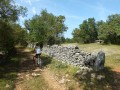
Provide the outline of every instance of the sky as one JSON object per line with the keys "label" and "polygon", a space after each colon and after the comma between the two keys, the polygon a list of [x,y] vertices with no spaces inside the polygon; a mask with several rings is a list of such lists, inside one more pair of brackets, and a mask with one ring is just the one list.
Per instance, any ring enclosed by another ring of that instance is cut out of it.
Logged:
{"label": "sky", "polygon": [[72,38],[72,32],[75,28],[79,28],[79,25],[85,20],[89,18],[93,18],[94,17],[96,21],[97,21],[101,20],[106,21],[108,16],[114,14],[120,14],[120,0],[15,0],[17,5],[23,6],[27,7],[28,11],[27,12],[27,17],[24,17],[20,16],[19,20],[20,26],[21,24],[24,28],[24,20],[29,19],[31,19],[35,14],[40,15],[40,12],[44,9],[45,9],[50,13],[54,14],[55,16],[64,15],[66,19],[65,21],[65,25],[69,28],[68,29],[64,34],[65,38]]}

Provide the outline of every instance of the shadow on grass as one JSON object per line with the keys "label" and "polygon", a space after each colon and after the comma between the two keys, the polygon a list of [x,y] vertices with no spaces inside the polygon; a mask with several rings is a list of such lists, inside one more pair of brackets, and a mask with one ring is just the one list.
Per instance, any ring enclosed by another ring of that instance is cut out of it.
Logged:
{"label": "shadow on grass", "polygon": [[[10,60],[6,60],[6,62],[2,63],[0,63],[0,90],[6,90],[6,86],[8,83],[9,87],[7,87],[11,90],[13,90],[15,86],[15,82],[17,77],[17,73],[20,72],[22,73],[27,72],[31,73],[32,71],[36,69],[33,59],[33,52],[32,50],[27,52],[28,51],[24,51],[25,47],[21,47],[17,48],[17,54],[15,56],[11,57],[11,58]],[[51,63],[52,58],[48,57],[49,56],[42,55],[41,58],[43,62],[43,67],[46,66],[46,65]]]}
{"label": "shadow on grass", "polygon": [[52,59],[53,58],[46,55],[42,55],[41,58],[43,67],[49,65],[47,64],[51,64]]}
{"label": "shadow on grass", "polygon": [[[31,51],[27,52],[22,52],[22,58],[23,57],[28,57],[26,59],[28,60],[23,60],[22,62],[22,66],[23,65],[27,67],[33,65],[34,63],[33,58],[34,56],[30,54],[34,54],[35,56],[35,53],[30,47]],[[51,63],[52,57],[50,57],[47,55],[42,54],[40,57],[42,61],[42,65],[45,66],[46,66],[46,65]],[[20,51],[24,49],[26,48],[24,47],[20,47],[19,50]],[[26,66],[26,65],[27,65],[28,66]],[[21,53],[21,52],[20,52],[20,53]]]}
{"label": "shadow on grass", "polygon": [[[20,52],[22,58],[20,66],[21,68],[19,69],[23,71],[21,72],[25,71],[23,72],[31,71],[35,69],[36,69],[35,63],[33,59],[34,55],[33,56],[34,53],[32,49],[31,51],[27,52],[21,52],[23,53]],[[42,54],[40,57],[42,61],[42,64],[43,68],[47,65],[51,63],[52,59],[52,58],[46,55]],[[20,47],[22,48],[19,48],[20,51],[25,48]]]}
{"label": "shadow on grass", "polygon": [[[119,73],[112,71],[110,67],[105,67],[105,69],[101,71],[95,72],[91,72],[86,75],[84,79],[77,78],[80,80],[80,85],[81,83],[84,87],[84,90],[119,90],[120,86],[120,82],[119,84],[120,80],[120,77],[116,77],[119,76],[120,76],[120,73]],[[92,78],[92,74],[96,75],[94,76],[96,77]],[[104,78],[101,78],[102,77]]]}
{"label": "shadow on grass", "polygon": [[10,58],[5,59],[4,57],[0,58],[1,61],[0,66],[0,90],[7,90],[5,89],[13,90],[15,86],[15,82],[17,77],[17,73],[21,70],[21,65],[22,67],[25,63],[25,67],[28,67],[29,67],[28,71],[30,68],[31,68],[34,69],[36,68],[34,67],[30,67],[29,66],[32,64],[33,65],[32,61],[33,63],[32,59],[31,59],[29,54],[32,52],[21,52],[26,48],[24,47],[19,47],[18,49],[17,47],[17,53],[15,55],[8,57]]}
{"label": "shadow on grass", "polygon": [[11,90],[14,88],[14,84],[17,77],[17,73],[19,70],[20,57],[21,56],[17,55],[15,56],[14,56],[10,58],[8,59],[10,60],[5,60],[5,62],[0,63],[0,90],[5,90],[9,88]]}

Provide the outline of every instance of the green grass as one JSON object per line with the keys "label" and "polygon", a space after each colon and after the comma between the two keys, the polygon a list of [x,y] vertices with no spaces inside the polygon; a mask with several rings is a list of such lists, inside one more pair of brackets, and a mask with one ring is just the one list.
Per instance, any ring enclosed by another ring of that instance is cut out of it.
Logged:
{"label": "green grass", "polygon": [[[118,81],[116,84],[115,80],[116,72],[112,71],[113,69],[120,68],[120,46],[116,45],[103,45],[95,43],[91,43],[93,44],[79,44],[80,49],[88,52],[92,52],[96,51],[97,52],[101,50],[105,52],[106,56],[105,65],[105,69],[103,71],[95,72],[91,72],[96,74],[97,77],[97,75],[101,75],[105,76],[105,79],[99,80],[96,79],[96,77],[93,81],[95,83],[91,84],[89,83],[92,81],[91,76],[91,73],[90,73],[87,75],[85,80],[80,80],[76,75],[76,71],[80,68],[75,67],[71,65],[67,65],[66,63],[62,63],[59,61],[55,60],[50,57],[49,57],[46,55],[42,55],[41,60],[42,58],[44,67],[48,68],[54,75],[57,75],[58,79],[58,81],[62,79],[62,77],[64,77],[70,80],[69,82],[65,82],[65,86],[69,89],[67,90],[82,90],[80,89],[87,90],[114,90],[112,89],[118,90],[117,86],[119,86],[119,85]],[[35,78],[24,82],[23,86],[27,89],[26,90],[44,90],[51,89],[48,86],[47,82],[45,82],[44,78],[41,76]],[[68,75],[67,77],[65,76]]]}
{"label": "green grass", "polygon": [[[101,51],[101,50],[105,52],[106,56],[105,61],[105,69],[103,71],[95,72],[91,72],[96,74],[96,76],[99,75],[101,75],[105,76],[105,79],[99,80],[98,81],[95,77],[94,81],[95,83],[91,85],[90,86],[91,78],[91,73],[87,74],[86,79],[82,80],[82,83],[80,83],[80,87],[82,85],[84,90],[119,90],[118,86],[120,86],[120,83],[117,82],[120,82],[119,78],[118,77],[120,74],[120,73],[117,73],[120,72],[120,49],[120,45],[113,45],[109,44],[107,45],[103,45],[98,43],[84,44],[75,44],[77,43],[73,44],[73,45],[77,45],[80,49],[88,52],[96,52]],[[118,72],[113,71],[115,70],[119,70]],[[81,81],[77,76],[76,78]],[[66,45],[65,43],[64,45]],[[67,45],[69,45],[68,43]]]}
{"label": "green grass", "polygon": [[105,52],[106,57],[105,62],[105,66],[111,67],[113,69],[119,68],[120,70],[120,45],[111,45],[113,44],[104,45],[97,43],[92,43],[90,44],[80,44],[78,45],[80,49],[84,50],[88,52],[97,52],[101,50]]}
{"label": "green grass", "polygon": [[59,75],[66,74],[70,74],[68,75],[74,76],[76,72],[79,68],[71,66],[72,65],[67,65],[66,63],[62,63],[62,62],[56,60],[52,60],[51,62],[52,63],[48,65],[48,69],[49,68],[55,72],[59,73]]}
{"label": "green grass", "polygon": [[24,90],[53,90],[49,88],[47,82],[46,84],[45,80],[41,74],[40,76],[32,78],[32,79],[24,81],[22,84],[22,88],[24,88]]}
{"label": "green grass", "polygon": [[[111,67],[111,68],[115,69],[116,68],[120,68],[120,45],[115,45],[109,44],[105,45],[97,43],[85,44],[80,44],[74,43],[71,45],[77,45],[80,49],[81,50],[83,50],[87,52],[92,52],[90,53],[95,52],[96,52],[96,53],[102,50],[104,52],[105,52],[106,57],[105,62],[105,66]],[[69,45],[70,45],[72,44],[66,44]],[[63,44],[65,45],[67,45],[65,44]]]}
{"label": "green grass", "polygon": [[82,50],[89,52],[96,52],[101,51],[101,50],[105,52],[106,56],[113,55],[111,54],[116,54],[120,53],[120,45],[113,45],[111,44],[105,45],[97,43],[92,43],[90,44],[78,44],[79,48]]}
{"label": "green grass", "polygon": [[78,69],[79,71],[79,68],[77,67],[71,66],[73,65],[68,65],[65,63],[63,63],[54,59],[53,60],[52,58],[51,63],[50,62],[47,66],[47,69],[48,67],[53,74],[54,72],[54,75],[56,75],[58,79],[58,81],[62,79],[64,77],[69,80],[71,81],[69,82],[65,82],[65,84],[68,89],[69,90],[77,90],[75,89],[79,87],[77,83],[79,82],[75,81],[75,75]]}
{"label": "green grass", "polygon": [[[66,82],[65,84],[67,88],[68,86],[68,90],[74,90],[78,89],[89,90],[110,90],[114,89],[118,90],[117,87],[114,86],[119,84],[118,83],[114,83],[115,81],[114,74],[116,74],[112,71],[111,67],[106,66],[104,70],[103,71],[95,72],[88,73],[86,77],[85,75],[86,78],[83,80],[79,79],[76,75],[77,70],[79,70],[79,68],[71,66],[72,65],[67,65],[66,63],[62,63],[59,61],[53,59],[47,66],[47,68],[49,68],[51,72],[53,72],[59,79],[60,80],[63,76],[68,75],[67,79],[71,80],[69,81],[71,82]],[[106,77],[104,78],[106,79],[98,80],[96,77],[93,82],[94,82],[94,83],[90,85],[91,80],[92,81],[91,77],[91,73],[95,73],[97,78],[98,75],[102,75]],[[81,83],[78,83],[79,82]]]}
{"label": "green grass", "polygon": [[112,68],[113,69],[120,69],[120,54],[114,54],[110,56],[106,56],[105,66],[108,66]]}
{"label": "green grass", "polygon": [[[102,45],[98,44],[94,43],[96,44],[81,44],[79,45],[80,49],[84,50],[89,52],[98,51],[102,49],[106,53],[105,68],[103,71],[95,72],[93,72],[97,74],[95,75],[104,75],[105,77],[105,79],[101,81],[95,79],[94,81],[95,83],[91,85],[88,83],[91,81],[90,74],[90,72],[84,81],[81,82],[83,83],[77,83],[81,81],[77,76],[76,78],[76,71],[80,69],[71,65],[67,65],[66,63],[62,63],[59,61],[55,60],[50,57],[49,57],[46,55],[42,55],[41,60],[42,58],[44,67],[49,68],[51,72],[57,75],[58,79],[61,80],[63,76],[70,80],[69,82],[65,82],[65,84],[68,89],[69,90],[74,90],[78,89],[78,90],[82,88],[85,90],[113,90],[113,89],[117,90],[119,89],[115,86],[119,86],[119,83],[115,83],[115,78],[116,72],[112,71],[112,69],[120,69],[120,46],[116,45]],[[15,81],[17,74],[19,70],[19,64],[22,58],[26,57],[26,55],[18,55],[14,57],[13,56],[9,63],[0,66],[0,90],[12,90],[14,89]],[[41,74],[40,76],[36,77],[35,77],[32,79],[24,81],[22,86],[24,86],[26,90],[51,90],[48,86],[47,82],[45,82],[45,80]],[[7,83],[10,87],[6,88]],[[21,50],[23,49],[22,47]],[[66,76],[67,74],[67,78]]]}
{"label": "green grass", "polygon": [[[21,51],[22,51],[26,48],[24,47],[16,46],[17,50],[17,54],[12,56],[11,57],[10,59],[6,60],[6,62],[1,63],[0,66],[0,90],[13,90],[15,87],[15,83],[17,76],[18,71],[19,73],[20,62],[24,59],[22,58],[26,58],[26,55],[22,54],[21,55]],[[9,87],[6,87],[7,86]]]}
{"label": "green grass", "polygon": [[[13,90],[14,88],[15,82],[16,76],[17,78],[17,73],[19,69],[19,65],[20,59],[21,57],[17,55],[13,57],[12,57],[10,61],[9,59],[6,63],[2,64],[4,63],[1,63],[0,68],[0,90]],[[7,86],[9,87],[6,87]]]}
{"label": "green grass", "polygon": [[70,43],[68,44],[62,44],[65,45],[77,45],[81,51],[82,50],[83,50],[87,52],[96,52],[101,51],[101,50],[105,52],[106,56],[114,54],[119,54],[120,52],[120,45],[115,45],[109,44],[105,45],[97,43],[86,44],[82,44],[72,43],[73,44]]}

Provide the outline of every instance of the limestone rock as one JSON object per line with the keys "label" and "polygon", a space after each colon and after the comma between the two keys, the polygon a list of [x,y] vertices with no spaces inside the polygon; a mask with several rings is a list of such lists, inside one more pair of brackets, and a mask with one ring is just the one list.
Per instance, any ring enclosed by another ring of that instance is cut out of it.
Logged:
{"label": "limestone rock", "polygon": [[98,71],[104,69],[105,57],[105,53],[101,51],[99,52],[98,53],[95,63],[94,67],[96,71]]}
{"label": "limestone rock", "polygon": [[64,64],[64,62],[72,65],[77,66],[81,68],[82,67],[89,67],[90,69],[93,68],[95,68],[93,69],[97,71],[103,69],[104,69],[105,55],[105,53],[101,51],[97,53],[90,53],[83,51],[78,48],[78,46],[74,45],[68,45],[64,46],[52,45],[54,46],[49,46],[43,47],[43,48],[42,52],[49,55],[50,56],[54,58],[59,61],[63,62]]}

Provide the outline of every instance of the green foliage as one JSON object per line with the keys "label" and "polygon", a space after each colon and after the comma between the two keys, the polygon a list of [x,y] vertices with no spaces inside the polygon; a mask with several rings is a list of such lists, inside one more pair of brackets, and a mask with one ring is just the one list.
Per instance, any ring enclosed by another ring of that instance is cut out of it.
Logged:
{"label": "green foliage", "polygon": [[[74,41],[78,43],[81,41],[80,38],[80,30],[77,28],[75,28],[72,33]],[[68,39],[65,40],[67,41],[68,40],[69,43],[69,40]]]}
{"label": "green foliage", "polygon": [[65,43],[66,40],[62,35],[61,39],[61,43]]}
{"label": "green foliage", "polygon": [[74,41],[78,42],[89,43],[90,43],[94,42],[97,38],[98,32],[97,34],[97,29],[96,25],[95,20],[94,18],[88,18],[88,20],[84,20],[83,23],[78,27],[80,28],[75,28],[72,33]]}
{"label": "green foliage", "polygon": [[98,34],[95,20],[94,18],[89,18],[88,21],[88,29],[90,37],[90,42],[94,42],[97,38]]}
{"label": "green foliage", "polygon": [[98,38],[104,40],[104,43],[108,43],[108,40],[107,31],[109,27],[108,28],[107,24],[104,24],[100,25],[98,29],[99,31],[99,33]]}
{"label": "green foliage", "polygon": [[120,44],[120,14],[114,14],[116,15],[112,15],[108,16],[108,18],[106,22],[100,25],[98,29],[99,31],[99,37],[98,35],[99,38],[104,40],[106,44],[107,43],[118,44]]}
{"label": "green foliage", "polygon": [[14,48],[14,41],[13,34],[13,30],[10,26],[10,25],[5,22],[1,20],[0,21],[0,51],[2,51],[6,54],[8,54],[13,53],[11,52],[15,50],[13,50]]}
{"label": "green foliage", "polygon": [[13,29],[13,33],[15,45],[19,44],[20,45],[27,46],[28,42],[27,44],[28,38],[27,39],[28,35],[28,34],[26,30],[22,28],[19,24],[12,24],[11,26]]}
{"label": "green foliage", "polygon": [[53,45],[55,42],[55,37],[52,37],[52,36],[48,38],[48,40],[47,44],[49,45]]}
{"label": "green foliage", "polygon": [[76,42],[91,43],[95,41],[97,39],[99,39],[104,40],[104,44],[105,43],[120,44],[120,14],[114,14],[116,15],[112,15],[108,16],[108,20],[107,18],[106,22],[101,21],[103,20],[97,22],[96,23],[94,18],[88,18],[88,20],[84,20],[82,24],[81,23],[79,28],[75,28],[72,33],[73,37],[73,40]]}
{"label": "green foliage", "polygon": [[68,63],[62,63],[61,61],[53,60],[52,60],[50,64],[48,66],[50,69],[51,70],[58,73],[60,75],[64,74],[68,74],[72,76],[73,78],[76,73],[78,69],[79,71],[79,68],[78,67],[74,67],[71,65],[66,64]]}
{"label": "green foliage", "polygon": [[[15,55],[17,56],[12,57],[10,61],[6,61],[8,62],[3,64],[4,63],[0,63],[0,90],[13,90],[15,87],[14,88],[17,76],[17,74],[19,70],[18,71],[19,67],[21,58],[19,55]],[[6,87],[7,84],[9,87]]]}
{"label": "green foliage", "polygon": [[57,63],[55,67],[61,69],[67,68],[68,67],[67,64],[65,64],[60,62],[58,63]]}
{"label": "green foliage", "polygon": [[89,43],[90,39],[90,34],[89,33],[90,31],[88,29],[88,24],[87,20],[84,20],[82,24],[80,26],[80,38],[83,43]]}
{"label": "green foliage", "polygon": [[[14,47],[16,39],[18,39],[18,36],[15,36],[16,32],[15,30],[18,28],[16,28],[16,24],[15,24],[18,19],[19,16],[22,15],[20,16],[25,16],[26,11],[26,7],[25,9],[24,7],[15,5],[15,4],[14,0],[0,0],[0,53],[1,51],[3,52],[7,55],[11,55],[15,53],[15,49]],[[14,24],[15,26],[11,26]],[[23,33],[20,35],[21,36]],[[21,38],[20,36],[19,38]]]}
{"label": "green foliage", "polygon": [[31,20],[26,20],[25,22],[25,26],[28,31],[29,29],[29,41],[32,42],[41,42],[46,43],[52,45],[52,44],[61,42],[61,37],[63,37],[63,32],[67,30],[67,28],[64,23],[65,19],[65,17],[60,15],[61,16],[55,16],[51,13],[48,13],[47,10],[43,10],[41,13],[41,15],[37,15],[33,16]]}
{"label": "green foliage", "polygon": [[0,0],[0,19],[1,19],[8,22],[11,21],[16,22],[14,21],[18,20],[18,16],[20,15],[25,16],[25,14],[27,10],[25,7],[15,5],[15,4],[14,0]]}
{"label": "green foliage", "polygon": [[14,47],[16,44],[27,45],[27,41],[26,43],[27,39],[26,41],[27,32],[21,28],[18,24],[11,24],[7,23],[4,21],[0,20],[0,51],[4,52],[5,54],[10,55],[15,54],[15,48]]}
{"label": "green foliage", "polygon": [[[73,41],[74,37],[73,39],[67,38],[65,39],[65,43],[73,43],[74,39]],[[75,39],[75,41],[76,41],[76,40]]]}

